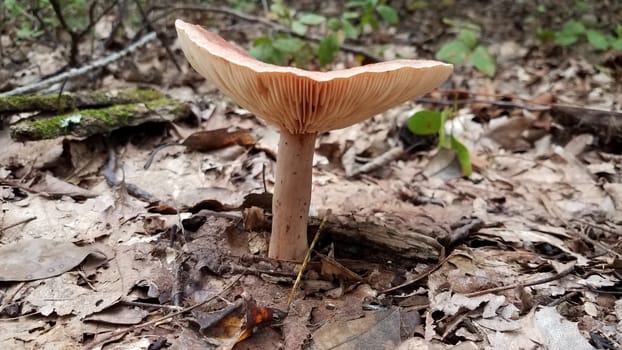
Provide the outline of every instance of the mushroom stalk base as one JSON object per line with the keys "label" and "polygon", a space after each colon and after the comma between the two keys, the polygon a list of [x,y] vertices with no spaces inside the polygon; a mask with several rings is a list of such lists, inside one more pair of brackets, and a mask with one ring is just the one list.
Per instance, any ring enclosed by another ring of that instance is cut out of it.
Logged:
{"label": "mushroom stalk base", "polygon": [[277,159],[276,172],[276,177],[272,207],[274,216],[273,217],[272,230],[269,247],[269,258],[302,261],[308,248],[307,231],[307,223],[310,204],[312,177],[312,166],[315,144],[316,133],[308,134],[292,134],[285,130],[281,130]]}

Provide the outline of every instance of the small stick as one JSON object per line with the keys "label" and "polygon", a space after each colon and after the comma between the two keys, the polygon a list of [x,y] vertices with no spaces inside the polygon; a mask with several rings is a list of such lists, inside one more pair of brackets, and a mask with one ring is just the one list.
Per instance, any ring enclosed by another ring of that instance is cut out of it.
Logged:
{"label": "small stick", "polygon": [[139,0],[134,1],[141,16],[146,23],[146,26],[149,31],[155,32],[157,37],[161,43],[165,50],[167,54],[175,66],[178,72],[182,73],[182,69],[170,47],[166,42],[164,37],[161,33],[157,32],[156,28],[148,17],[148,15],[143,9],[141,5]]}
{"label": "small stick", "polygon": [[0,228],[0,233],[1,233],[11,228],[15,227],[19,225],[24,224],[37,219],[36,215],[32,217],[26,218],[14,223],[9,225],[5,227]]}
{"label": "small stick", "polygon": [[350,174],[346,174],[347,178],[353,178],[361,174],[368,173],[376,170],[385,166],[401,157],[401,156],[407,152],[400,146],[398,146],[390,149],[384,153],[365,164],[361,166],[356,169]]}
{"label": "small stick", "polygon": [[426,277],[432,273],[440,268],[447,260],[454,255],[450,255],[440,260],[437,264],[436,264],[431,267],[414,278],[403,283],[399,285],[383,290],[378,294],[382,294],[394,291],[411,285]]}
{"label": "small stick", "polygon": [[465,296],[470,297],[480,296],[485,294],[498,292],[516,288],[521,287],[527,287],[546,283],[554,281],[564,277],[574,271],[575,265],[573,265],[562,271],[552,276],[539,279],[529,282],[519,282],[503,286],[491,288],[479,291],[464,294]]}
{"label": "small stick", "polygon": [[308,249],[304,258],[302,266],[298,274],[294,284],[288,298],[287,305],[288,312],[292,303],[302,278],[302,276],[307,266],[310,259],[311,253],[314,247],[317,242],[322,231],[325,225],[328,216],[326,214],[323,218],[317,230],[313,240],[310,245],[309,249]]}
{"label": "small stick", "polygon": [[19,95],[43,89],[60,82],[69,79],[83,75],[89,72],[108,65],[109,64],[118,60],[144,46],[156,38],[156,32],[152,32],[147,34],[123,50],[98,59],[85,66],[79,68],[75,68],[61,74],[30,84],[5,92],[0,93],[0,96],[8,96]]}
{"label": "small stick", "polygon": [[158,308],[162,309],[166,309],[170,310],[177,311],[183,310],[183,308],[179,306],[160,304],[148,303],[132,301],[122,300],[121,303],[125,305],[131,306],[146,307]]}
{"label": "small stick", "polygon": [[157,319],[156,319],[120,330],[112,332],[105,338],[88,345],[85,348],[86,350],[95,348],[97,346],[104,344],[109,341],[115,338],[126,334],[130,332],[150,326],[161,322],[190,311],[207,304],[216,299],[222,294],[231,288],[240,280],[242,276],[239,276],[230,283],[223,288],[220,292],[209,298],[199,303],[162,317]]}
{"label": "small stick", "polygon": [[605,227],[601,225],[596,224],[580,219],[572,219],[575,221],[580,223],[605,232],[613,234],[618,236],[622,236],[622,231],[617,231],[608,227]]}

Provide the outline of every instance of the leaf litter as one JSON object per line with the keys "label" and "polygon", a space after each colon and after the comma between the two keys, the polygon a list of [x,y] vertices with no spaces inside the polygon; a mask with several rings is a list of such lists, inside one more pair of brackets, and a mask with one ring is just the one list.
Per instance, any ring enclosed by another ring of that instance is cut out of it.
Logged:
{"label": "leaf litter", "polygon": [[[0,342],[5,348],[48,347],[80,348],[88,346],[146,348],[162,340],[172,348],[202,349],[220,346],[239,348],[353,348],[420,349],[616,348],[622,344],[622,304],[619,299],[621,266],[620,234],[622,220],[621,159],[612,145],[611,130],[573,127],[581,110],[531,111],[484,102],[461,104],[451,128],[471,153],[476,170],[470,178],[461,178],[458,162],[448,154],[432,149],[415,153],[401,152],[385,165],[360,173],[361,167],[393,149],[400,150],[399,131],[406,118],[422,106],[409,104],[350,128],[320,135],[315,159],[310,231],[314,233],[328,208],[332,212],[288,314],[258,327],[249,322],[248,310],[285,310],[290,289],[300,268],[296,263],[265,259],[270,221],[270,192],[272,188],[277,135],[247,112],[231,105],[191,71],[158,73],[169,62],[151,52],[138,52],[128,65],[114,64],[105,80],[111,88],[132,85],[129,80],[159,81],[173,95],[196,104],[200,125],[178,121],[169,130],[141,128],[80,140],[15,143],[2,133],[0,249],[30,252],[11,259],[3,252],[0,266],[15,274],[0,285]],[[521,41],[501,41],[498,48],[498,77],[493,80],[466,70],[456,72],[450,84],[505,101],[527,96],[534,102],[556,102],[610,109],[615,99],[611,78],[580,57],[553,62],[541,53],[523,60]],[[113,187],[101,175],[108,154],[103,142],[111,143],[119,157]],[[148,170],[143,169],[152,150],[160,144],[176,142],[175,131],[187,142],[186,150],[170,147],[159,152]],[[131,184],[158,198],[158,206],[128,195]],[[43,67],[58,67],[62,55],[53,53]],[[22,83],[34,79],[31,71],[20,78]],[[30,55],[33,62],[47,55]],[[44,254],[29,251],[38,247]]]}

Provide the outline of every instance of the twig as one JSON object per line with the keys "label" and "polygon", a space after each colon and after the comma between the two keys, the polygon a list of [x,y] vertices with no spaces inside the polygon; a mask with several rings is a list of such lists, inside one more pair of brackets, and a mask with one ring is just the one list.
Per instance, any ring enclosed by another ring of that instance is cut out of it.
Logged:
{"label": "twig", "polygon": [[353,178],[357,176],[362,174],[371,172],[383,167],[401,157],[401,156],[407,152],[400,146],[398,146],[390,149],[384,153],[365,164],[353,170],[350,174],[346,174],[347,178]]}
{"label": "twig", "polygon": [[5,295],[3,298],[4,303],[0,305],[0,315],[8,305],[10,305],[13,300],[13,299],[24,286],[27,282],[21,282],[14,290],[10,295]]}
{"label": "twig", "polygon": [[150,31],[156,32],[157,37],[161,43],[167,53],[167,54],[175,66],[178,72],[182,72],[182,69],[175,56],[169,46],[166,42],[163,34],[159,33],[156,29],[152,22],[149,18],[147,13],[143,9],[142,5],[140,4],[140,0],[136,0],[134,1],[141,16],[146,23],[146,28]]}
{"label": "twig", "polygon": [[297,290],[301,281],[304,272],[307,266],[310,259],[311,253],[314,247],[317,242],[322,231],[326,223],[328,215],[323,217],[323,218],[317,230],[313,240],[310,245],[303,260],[302,266],[297,276],[288,298],[287,305],[287,311],[289,312],[290,307],[294,299]]}
{"label": "twig", "polygon": [[493,293],[507,290],[522,287],[527,287],[547,283],[560,279],[574,271],[576,265],[572,264],[571,266],[564,270],[552,276],[534,280],[529,282],[518,282],[503,286],[491,288],[479,291],[463,294],[468,297],[472,297],[484,295],[489,293]]}
{"label": "twig", "polygon": [[120,330],[112,332],[105,338],[93,343],[86,346],[85,349],[92,349],[109,341],[113,339],[126,334],[130,332],[150,326],[172,318],[174,317],[193,310],[197,308],[205,305],[216,299],[225,292],[231,288],[240,280],[242,276],[238,276],[230,283],[223,288],[220,292],[209,298],[199,303],[162,317],[157,319],[156,319]]}
{"label": "twig", "polygon": [[9,225],[5,227],[0,228],[0,233],[1,233],[11,228],[15,227],[19,225],[24,224],[37,219],[36,215],[19,221]]}
{"label": "twig", "polygon": [[155,196],[148,192],[138,187],[136,184],[126,183],[124,179],[120,180],[116,178],[117,162],[117,156],[113,146],[109,145],[108,148],[108,161],[104,169],[103,174],[106,181],[109,186],[113,187],[124,184],[126,189],[127,193],[133,197],[145,202],[150,203],[155,203],[160,201]]}
{"label": "twig", "polygon": [[432,266],[414,278],[405,282],[401,284],[384,290],[379,292],[379,294],[383,294],[397,290],[411,285],[421,280],[440,268],[447,260],[454,255],[450,255],[440,260],[437,264]]}
{"label": "twig", "polygon": [[499,100],[487,99],[475,98],[471,98],[455,100],[422,97],[415,99],[415,103],[424,103],[440,105],[446,106],[450,106],[468,104],[473,104],[478,103],[489,104],[501,107],[507,107],[518,108],[533,112],[538,111],[546,111],[552,108],[549,106],[540,106],[528,105],[523,103],[519,103]]}
{"label": "twig", "polygon": [[26,93],[43,89],[60,82],[83,75],[91,71],[105,66],[124,57],[140,48],[156,38],[156,33],[151,32],[140,39],[123,50],[98,59],[85,66],[79,68],[75,68],[61,74],[30,84],[6,92],[0,93],[0,96],[9,96],[25,94]]}
{"label": "twig", "polygon": [[570,299],[578,295],[580,293],[577,291],[573,291],[559,298],[554,300],[548,304],[547,305],[547,306],[552,307],[554,307],[569,299]]}
{"label": "twig", "polygon": [[[154,7],[157,8],[162,8],[168,11],[153,21],[154,22],[169,15],[170,13],[178,11],[196,11],[216,13],[222,14],[249,22],[256,23],[269,27],[278,32],[283,33],[309,41],[317,42],[321,42],[323,38],[319,36],[305,34],[303,35],[299,34],[288,28],[279,24],[263,18],[250,15],[235,11],[227,8],[207,6],[176,6],[171,8],[164,6]],[[372,62],[381,62],[383,59],[361,48],[345,43],[340,46],[340,50],[362,56]]]}
{"label": "twig", "polygon": [[[553,103],[535,102],[521,97],[496,94],[490,94],[478,93],[460,89],[437,89],[435,91],[444,95],[454,95],[458,94],[462,95],[471,96],[469,98],[457,99],[441,99],[426,97],[421,97],[414,100],[418,103],[427,103],[432,104],[453,106],[455,105],[480,103],[493,105],[501,107],[517,108],[533,112],[547,111],[568,112],[567,111],[592,113],[597,115],[606,114],[618,117],[622,117],[622,112],[599,109],[582,106],[578,106],[563,104]],[[511,97],[510,101],[506,100]],[[481,97],[489,97],[487,98],[479,98]]]}
{"label": "twig", "polygon": [[89,23],[83,30],[77,31],[69,26],[64,17],[59,0],[49,0],[49,1],[62,28],[69,34],[71,41],[70,48],[69,65],[73,67],[77,65],[78,63],[79,43],[84,36],[91,31],[91,30],[103,16],[114,8],[117,4],[117,0],[111,1],[108,7],[106,8],[95,18],[95,9],[99,1],[93,1],[89,9]]}
{"label": "twig", "polygon": [[146,307],[165,309],[177,311],[183,310],[183,308],[179,306],[160,304],[147,303],[141,302],[122,300],[121,303],[125,305],[131,306]]}
{"label": "twig", "polygon": [[567,227],[569,231],[582,239],[603,250],[615,257],[619,258],[617,259],[622,259],[622,254],[621,254],[610,248],[605,244],[597,240],[591,238],[587,235],[579,230],[575,229],[566,222]]}
{"label": "twig", "polygon": [[575,218],[573,220],[580,223],[605,232],[613,234],[618,236],[622,236],[622,231],[617,231],[613,229],[596,224],[580,219]]}

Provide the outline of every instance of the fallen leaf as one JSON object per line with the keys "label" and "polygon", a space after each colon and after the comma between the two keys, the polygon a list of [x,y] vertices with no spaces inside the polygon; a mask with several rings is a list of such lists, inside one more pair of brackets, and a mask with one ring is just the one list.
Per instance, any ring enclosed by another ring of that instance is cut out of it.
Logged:
{"label": "fallen leaf", "polygon": [[578,350],[590,350],[595,348],[589,344],[588,340],[581,335],[578,329],[577,324],[569,321],[559,314],[555,307],[543,307],[539,310],[535,312],[534,319],[535,328],[542,334],[542,345],[551,350],[565,350],[569,349]]}
{"label": "fallen leaf", "polygon": [[96,253],[101,255],[105,258],[107,256],[100,251],[88,246],[80,247],[68,242],[60,242],[41,238],[32,240],[23,240],[0,247],[0,255],[2,258],[0,261],[0,281],[29,281],[47,278],[59,275],[72,269],[83,261],[88,255]]}
{"label": "fallen leaf", "polygon": [[369,350],[394,349],[400,342],[400,312],[396,309],[391,309],[374,312],[367,312],[363,318],[347,321],[342,321],[334,323],[329,323],[323,326],[313,334],[313,343],[309,349],[314,350]]}
{"label": "fallen leaf", "polygon": [[131,325],[141,322],[150,313],[143,309],[121,305],[113,305],[112,307],[88,316],[83,320],[88,321],[99,322],[112,324]]}
{"label": "fallen leaf", "polygon": [[195,132],[184,140],[182,144],[188,149],[191,150],[203,151],[203,152],[215,150],[228,147],[233,145],[248,146],[252,146],[257,142],[249,130],[235,130],[231,131],[226,128]]}
{"label": "fallen leaf", "polygon": [[32,190],[36,191],[46,196],[55,198],[64,196],[68,196],[77,199],[93,198],[97,196],[97,194],[59,179],[47,173],[43,180],[32,186]]}

